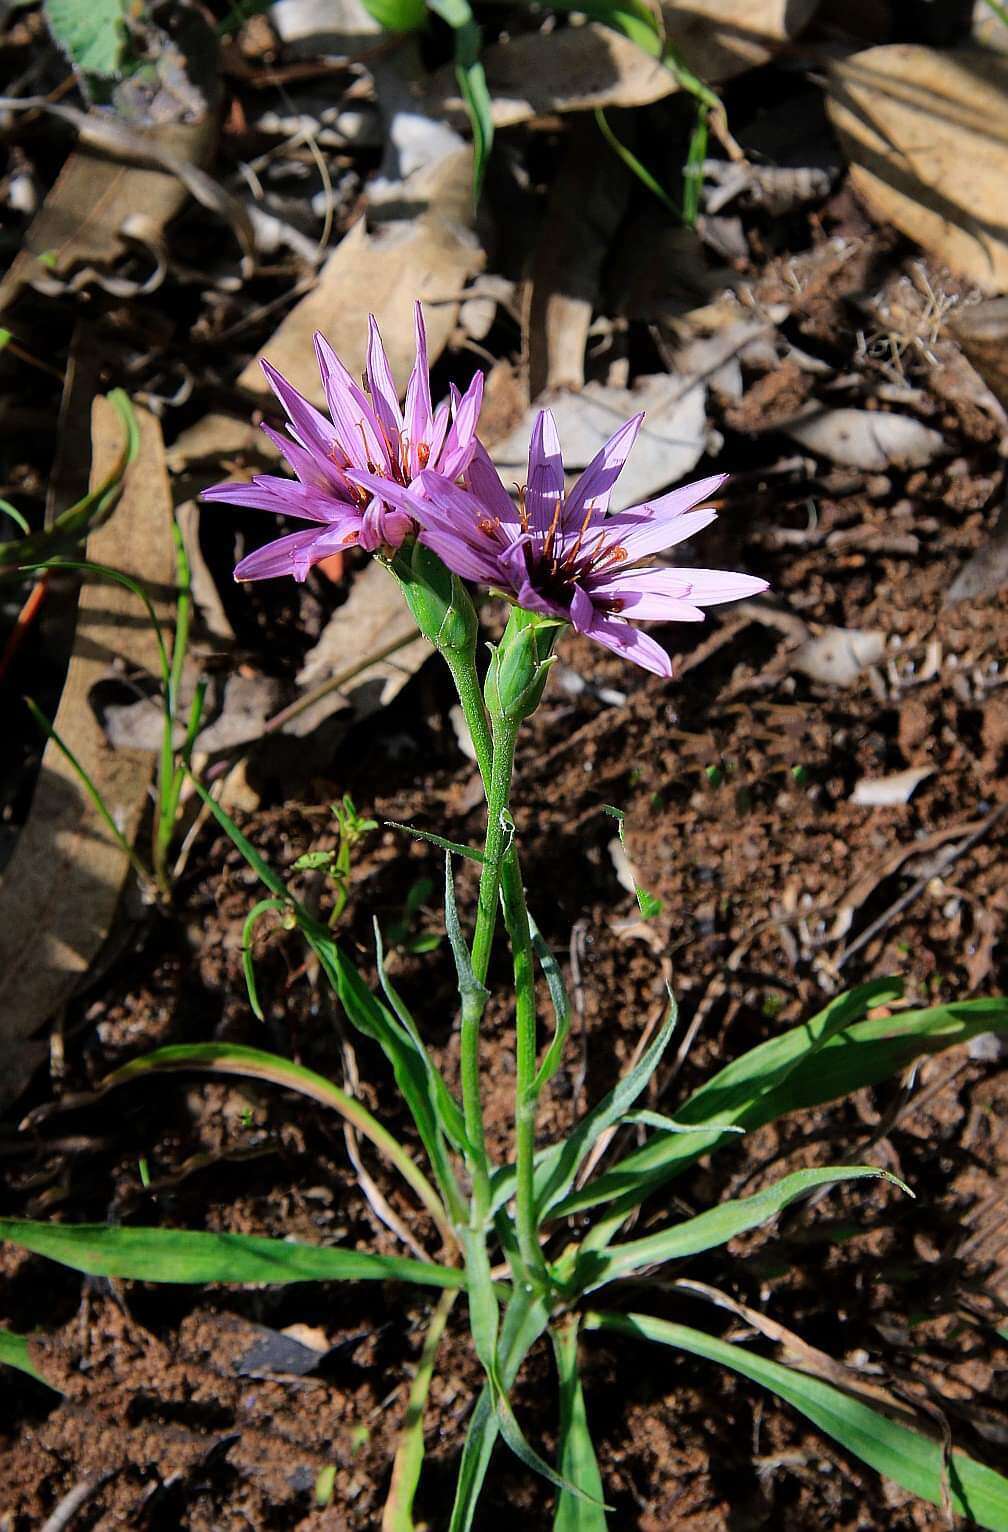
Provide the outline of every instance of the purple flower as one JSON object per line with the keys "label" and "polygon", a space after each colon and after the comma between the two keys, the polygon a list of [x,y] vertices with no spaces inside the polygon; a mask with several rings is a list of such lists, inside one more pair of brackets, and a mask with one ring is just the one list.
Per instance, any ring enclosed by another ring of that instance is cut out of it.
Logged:
{"label": "purple flower", "polygon": [[397,549],[416,529],[413,513],[392,504],[379,489],[366,490],[348,474],[356,469],[401,488],[416,484],[423,471],[436,470],[451,482],[465,471],[476,447],[475,430],[482,401],[483,375],[478,372],[463,397],[453,388],[451,400],[432,408],[425,329],[419,302],[415,304],[416,357],[402,409],[376,322],[371,315],[364,387],[356,383],[320,333],[313,338],[330,419],[313,406],[265,360],[261,365],[288,418],[286,437],[265,424],[262,429],[284,457],[297,478],[258,474],[250,482],[225,482],[204,490],[203,498],[270,511],[310,522],[311,527],[274,540],[242,560],[235,569],[236,580],[251,580],[290,574],[303,582],[313,564],[357,542],[366,552]]}
{"label": "purple flower", "polygon": [[[390,503],[420,523],[420,539],[460,576],[504,590],[525,610],[564,619],[580,632],[656,674],[669,677],[672,662],[659,644],[631,624],[636,621],[702,621],[705,607],[762,592],[768,582],[748,575],[718,570],[669,567],[651,562],[651,557],[690,537],[716,519],[713,508],[695,509],[724,483],[727,474],[706,478],[638,507],[608,515],[611,492],[640,428],[643,414],[627,422],[603,447],[567,493],[556,424],[550,411],[541,411],[531,439],[527,484],[512,502],[483,447],[478,444],[465,476],[465,488],[430,470],[422,471],[411,488],[389,493]],[[350,477],[373,490],[373,476],[352,471]]]}

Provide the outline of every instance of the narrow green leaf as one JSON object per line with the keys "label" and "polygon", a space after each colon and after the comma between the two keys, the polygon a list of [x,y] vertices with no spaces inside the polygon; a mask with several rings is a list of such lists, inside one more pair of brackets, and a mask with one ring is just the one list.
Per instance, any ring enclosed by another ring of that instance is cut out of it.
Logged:
{"label": "narrow green leaf", "polygon": [[534,1079],[532,1089],[533,1098],[537,1096],[553,1076],[562,1061],[563,1053],[570,1030],[570,1004],[559,963],[543,938],[530,913],[528,919],[532,942],[546,981],[554,1013],[555,1023],[553,1036]]}
{"label": "narrow green leaf", "polygon": [[675,1027],[677,1016],[676,1001],[671,996],[668,1013],[656,1036],[637,1063],[581,1121],[564,1141],[554,1147],[544,1156],[536,1176],[537,1213],[540,1220],[545,1219],[567,1194],[583,1161],[602,1132],[619,1121],[645,1088],[658,1066]]}
{"label": "narrow green leaf", "polygon": [[560,1473],[556,1472],[542,1456],[536,1452],[522,1432],[506,1394],[497,1392],[495,1402],[495,1411],[500,1434],[512,1452],[525,1466],[552,1485],[565,1497],[603,1512],[605,1508],[602,1501]]}
{"label": "narrow green leaf", "polygon": [[424,27],[427,18],[425,0],[363,0],[364,8],[386,30],[404,34],[420,30]]}
{"label": "narrow green leaf", "polygon": [[446,1291],[441,1297],[429,1323],[421,1354],[413,1380],[393,1465],[392,1477],[382,1519],[382,1532],[416,1532],[412,1511],[424,1456],[424,1415],[438,1351],[449,1314],[457,1296],[456,1291]]}
{"label": "narrow green leaf", "polygon": [[446,1211],[429,1181],[399,1142],[377,1120],[362,1103],[323,1076],[292,1061],[268,1052],[235,1044],[172,1045],[131,1061],[102,1081],[102,1089],[109,1089],[148,1073],[198,1070],[263,1080],[297,1092],[336,1110],[377,1147],[415,1192],[449,1246],[458,1242]]}
{"label": "narrow green leaf", "polygon": [[411,1038],[417,1051],[424,1063],[431,1095],[439,1122],[449,1141],[464,1156],[468,1156],[470,1148],[466,1134],[461,1106],[449,1089],[443,1077],[430,1058],[414,1018],[388,975],[380,929],[376,917],[373,922],[376,944],[376,962],[380,982],[387,1001],[401,1025]]}
{"label": "narrow green leaf", "polygon": [[[456,1488],[449,1532],[471,1532],[480,1494],[499,1431],[499,1423],[494,1408],[491,1387],[486,1384],[480,1394],[470,1420],[456,1481]],[[510,1389],[526,1356],[548,1325],[548,1315],[541,1301],[524,1292],[516,1292],[505,1311],[501,1327],[498,1360],[499,1378],[505,1389]]]}
{"label": "narrow green leaf", "polygon": [[678,220],[683,220],[683,212],[654,176],[632,151],[617,136],[610,125],[603,109],[599,107],[595,111],[596,124],[609,146],[617,156],[654,197]]}
{"label": "narrow green leaf", "polygon": [[583,1253],[575,1263],[573,1285],[579,1292],[587,1292],[651,1266],[680,1259],[724,1244],[743,1233],[769,1222],[790,1204],[818,1187],[865,1178],[883,1178],[910,1194],[909,1188],[888,1172],[871,1166],[841,1167],[802,1170],[785,1176],[759,1193],[720,1204],[674,1226],[633,1241]]}
{"label": "narrow green leaf", "polygon": [[559,1443],[559,1464],[562,1474],[592,1499],[584,1500],[563,1492],[559,1495],[553,1525],[553,1532],[607,1532],[607,1521],[603,1507],[604,1489],[589,1429],[578,1362],[578,1318],[570,1314],[550,1331],[558,1373],[560,1400]]}
{"label": "narrow green leaf", "polygon": [[453,28],[455,40],[455,68],[456,76],[472,127],[474,152],[473,201],[478,202],[493,140],[492,104],[480,57],[482,37],[468,0],[427,0],[429,7]]}
{"label": "narrow green leaf", "polygon": [[42,1374],[32,1361],[29,1350],[30,1337],[17,1333],[5,1328],[0,1328],[0,1363],[20,1371],[57,1392],[62,1392]]}
{"label": "narrow green leaf", "polygon": [[943,1444],[890,1418],[828,1383],[688,1327],[639,1314],[593,1313],[585,1316],[585,1328],[611,1331],[667,1345],[708,1359],[758,1383],[792,1405],[847,1450],[918,1497],[941,1506],[946,1482],[954,1512],[993,1532],[1008,1532],[1008,1479],[956,1449],[950,1453],[946,1477]]}
{"label": "narrow green leaf", "polygon": [[106,1225],[62,1225],[18,1219],[0,1219],[0,1238],[85,1274],[166,1283],[285,1284],[304,1281],[397,1280],[441,1288],[463,1288],[466,1277],[461,1270],[411,1259],[254,1236],[155,1228],[129,1228]]}
{"label": "narrow green leaf", "polygon": [[397,821],[382,821],[385,826],[398,830],[416,839],[424,841],[441,849],[481,863],[485,860],[483,852],[476,848],[447,839],[439,835]]}
{"label": "narrow green leaf", "polygon": [[279,899],[288,902],[299,928],[318,958],[330,984],[336,991],[348,1019],[355,1028],[378,1043],[391,1063],[398,1087],[409,1108],[439,1183],[447,1196],[451,1177],[436,1110],[427,1087],[430,1062],[422,1056],[413,1040],[389,1009],[379,1002],[341,950],[329,930],[313,919],[305,907],[293,898],[282,881],[229,816],[194,776],[193,785],[223,829],[267,888]]}
{"label": "narrow green leaf", "polygon": [[[872,1081],[861,1077],[860,1063],[868,1062],[849,1041],[857,1036],[854,1026],[868,1009],[900,998],[901,987],[896,980],[875,980],[831,1001],[815,1018],[745,1053],[711,1078],[676,1109],[675,1120],[680,1126],[703,1125],[710,1131],[689,1137],[661,1132],[558,1205],[554,1217],[606,1202],[615,1202],[613,1216],[639,1204],[651,1189],[672,1178],[703,1155],[725,1144],[725,1122],[750,1130],[791,1111],[796,1080],[814,1091],[808,1104],[824,1102]],[[841,1062],[848,1081],[818,1095],[815,1088],[829,1078],[823,1052],[836,1037],[836,1059]],[[885,1025],[899,1027],[906,1019],[890,1018]],[[923,1050],[915,1042],[910,1057]]]}
{"label": "narrow green leaf", "polygon": [[253,1013],[261,1023],[266,1020],[259,1000],[254,967],[253,948],[255,929],[260,919],[268,912],[283,912],[286,907],[286,902],[276,898],[267,898],[259,901],[253,906],[246,917],[243,927],[241,952],[242,956],[242,965],[249,1002]]}
{"label": "narrow green leaf", "polygon": [[577,11],[622,33],[652,57],[662,58],[663,40],[659,21],[660,11],[651,9],[643,0],[550,0],[550,9]]}

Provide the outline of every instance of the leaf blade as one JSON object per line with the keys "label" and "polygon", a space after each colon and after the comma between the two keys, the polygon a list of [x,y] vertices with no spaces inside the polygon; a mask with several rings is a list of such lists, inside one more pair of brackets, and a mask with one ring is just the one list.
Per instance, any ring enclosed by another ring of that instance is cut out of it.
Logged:
{"label": "leaf blade", "polygon": [[[878,1471],[926,1501],[942,1505],[944,1446],[923,1433],[898,1423],[831,1384],[689,1327],[639,1314],[602,1314],[586,1315],[585,1326],[633,1336],[680,1349],[723,1365],[772,1391],[810,1419],[821,1430]],[[1008,1479],[954,1448],[949,1461],[948,1487],[954,1511],[993,1532],[1008,1530]]]}
{"label": "leaf blade", "polygon": [[418,1260],[247,1235],[98,1224],[63,1225],[20,1219],[0,1219],[0,1238],[86,1274],[173,1284],[202,1284],[206,1283],[283,1285],[303,1281],[398,1280],[440,1288],[464,1287],[466,1275],[460,1270]]}

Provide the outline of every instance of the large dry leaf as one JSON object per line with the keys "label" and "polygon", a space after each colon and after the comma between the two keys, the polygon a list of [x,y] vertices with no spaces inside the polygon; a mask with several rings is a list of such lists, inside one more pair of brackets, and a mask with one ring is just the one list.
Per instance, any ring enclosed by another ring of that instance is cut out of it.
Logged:
{"label": "large dry leaf", "polygon": [[[5,1067],[0,1086],[0,1103],[7,1104],[20,1092],[46,1048],[31,1037],[70,996],[88,970],[109,931],[128,869],[127,859],[106,828],[59,748],[51,740],[46,746],[30,813],[0,883],[0,1025]],[[73,651],[54,725],[96,784],[123,835],[133,839],[144,811],[153,770],[152,755],[131,749],[110,750],[90,705],[88,694],[116,657],[150,670],[158,669],[154,635],[135,597],[117,585],[88,583],[81,590]],[[163,600],[175,576],[170,528],[171,505],[159,424],[153,416],[139,411],[140,449],[126,476],[123,494],[111,518],[88,538],[87,556],[133,575]],[[91,483],[95,486],[107,477],[122,451],[120,416],[100,397],[94,402]]]}
{"label": "large dry leaf", "polygon": [[976,47],[941,53],[919,46],[893,45],[869,49],[831,67],[828,112],[850,164],[853,183],[874,214],[926,247],[951,268],[991,293],[1006,289],[1008,279],[1008,56]]}
{"label": "large dry leaf", "polygon": [[917,467],[927,465],[947,447],[943,436],[914,418],[893,413],[843,408],[831,410],[812,404],[802,415],[776,427],[814,453],[840,465],[880,472],[892,467]]}
{"label": "large dry leaf", "polygon": [[[186,201],[190,193],[176,174],[112,158],[93,147],[82,145],[72,151],[23,238],[20,249],[0,285],[0,313],[4,312],[20,290],[35,277],[65,277],[81,266],[101,267],[114,261],[125,248],[123,233],[140,217],[145,238],[155,238]],[[137,143],[146,142],[181,162],[200,165],[210,156],[216,131],[210,118],[194,124],[170,123],[155,128],[131,130]]]}
{"label": "large dry leaf", "polygon": [[[404,380],[414,360],[413,299],[420,298],[424,304],[431,361],[440,354],[457,324],[461,292],[467,280],[483,266],[484,254],[472,230],[471,180],[472,151],[464,146],[402,184],[402,202],[413,208],[413,217],[386,220],[370,230],[362,219],[343,237],[319,274],[317,285],[290,313],[260,353],[239,375],[239,386],[265,396],[268,392],[259,359],[266,356],[295,386],[321,406],[324,401],[311,339],[316,330],[322,331],[353,373],[360,373],[365,353],[368,313],[376,314],[395,377]],[[267,451],[264,437],[246,420],[213,414],[181,435],[169,457],[174,470],[203,459],[246,450]]]}
{"label": "large dry leaf", "polygon": [[685,477],[700,459],[706,444],[705,385],[691,380],[685,384],[676,378],[662,374],[641,378],[633,390],[590,383],[581,392],[560,392],[542,395],[528,410],[520,423],[505,439],[492,448],[492,457],[506,482],[525,482],[529,444],[538,409],[549,407],[556,417],[566,468],[571,473],[585,467],[602,445],[626,420],[643,408],[646,419],[613,494],[613,509],[638,504]]}
{"label": "large dry leaf", "polygon": [[[661,99],[680,88],[674,74],[623,36],[602,25],[592,23],[541,33],[525,33],[485,49],[483,59],[495,126],[506,127],[548,115],[607,107],[640,107]],[[668,41],[692,72],[710,82],[720,82],[767,61],[810,21],[819,0],[696,0],[687,8],[671,4],[662,7]],[[423,102],[461,124],[467,119],[452,65],[446,65],[431,76],[423,91]]]}
{"label": "large dry leaf", "polygon": [[[608,28],[593,23],[540,34],[524,34],[486,49],[483,58],[495,126],[502,128],[554,113],[582,111],[600,107],[636,107],[649,104],[674,92],[678,86],[671,72],[633,43]],[[449,65],[431,74],[420,97],[425,108],[440,112],[461,126],[467,121],[465,106],[459,94],[454,67]]]}

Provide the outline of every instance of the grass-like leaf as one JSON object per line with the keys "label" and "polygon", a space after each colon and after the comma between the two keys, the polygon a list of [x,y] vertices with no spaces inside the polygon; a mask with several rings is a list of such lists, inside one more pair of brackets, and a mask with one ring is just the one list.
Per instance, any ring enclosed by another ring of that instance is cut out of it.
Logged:
{"label": "grass-like leaf", "polygon": [[424,1456],[424,1415],[438,1350],[448,1317],[457,1295],[454,1291],[446,1291],[441,1297],[429,1323],[420,1358],[414,1375],[394,1461],[391,1481],[382,1517],[382,1532],[416,1532],[412,1512]]}
{"label": "grass-like leaf", "polygon": [[994,1532],[1008,1532],[1008,1479],[956,1449],[945,1456],[944,1445],[923,1432],[900,1424],[829,1383],[689,1327],[638,1314],[597,1313],[585,1316],[585,1328],[606,1330],[659,1343],[706,1358],[748,1378],[785,1400],[851,1453],[920,1498],[941,1506],[946,1489],[954,1512]]}
{"label": "grass-like leaf", "polygon": [[263,1237],[210,1232],[104,1225],[66,1225],[18,1219],[0,1219],[0,1238],[85,1274],[166,1283],[286,1284],[305,1281],[396,1280],[440,1288],[465,1287],[465,1272],[434,1263]]}
{"label": "grass-like leaf", "polygon": [[493,140],[492,103],[480,57],[482,37],[468,0],[426,0],[429,7],[453,29],[455,42],[455,68],[456,76],[472,127],[474,152],[473,187],[473,201],[478,202]]}
{"label": "grass-like leaf", "polygon": [[575,1263],[573,1286],[585,1293],[641,1270],[720,1246],[741,1234],[769,1222],[787,1206],[818,1187],[865,1178],[884,1178],[909,1193],[909,1188],[887,1171],[868,1166],[842,1166],[801,1170],[785,1176],[759,1193],[722,1203],[676,1225],[630,1242],[613,1245],[602,1251],[586,1251]]}
{"label": "grass-like leaf", "polygon": [[129,1062],[102,1081],[105,1090],[152,1072],[200,1071],[263,1080],[293,1090],[337,1111],[371,1142],[402,1175],[432,1217],[443,1239],[451,1246],[457,1241],[445,1210],[429,1181],[398,1141],[373,1116],[363,1104],[320,1074],[272,1053],[235,1044],[209,1043],[169,1046]]}
{"label": "grass-like leaf", "polygon": [[[901,989],[895,981],[874,981],[832,1001],[816,1018],[744,1053],[675,1109],[675,1122],[684,1125],[730,1122],[750,1130],[797,1110],[822,1104],[895,1076],[921,1055],[943,1051],[985,1031],[1008,1031],[1008,1000],[1001,998],[962,1002],[862,1021],[865,1010],[898,998]],[[677,1175],[703,1155],[733,1140],[711,1126],[709,1133],[687,1136],[658,1133],[591,1183],[564,1198],[551,1215],[560,1216],[603,1203],[613,1203],[607,1226],[643,1200],[651,1190]]]}
{"label": "grass-like leaf", "polygon": [[565,1140],[551,1148],[543,1157],[536,1171],[537,1216],[542,1220],[566,1196],[582,1163],[601,1133],[618,1121],[633,1105],[656,1070],[676,1024],[677,1006],[670,995],[669,1011],[656,1036],[637,1063],[579,1123]]}
{"label": "grass-like leaf", "polygon": [[[499,1431],[499,1420],[495,1412],[491,1387],[488,1382],[481,1392],[472,1415],[456,1480],[455,1498],[448,1532],[471,1532],[479,1498]],[[498,1354],[499,1378],[505,1389],[510,1389],[526,1356],[547,1327],[548,1315],[542,1303],[524,1292],[517,1292],[506,1309],[501,1326]]]}
{"label": "grass-like leaf", "polygon": [[607,1522],[603,1507],[604,1491],[596,1456],[589,1429],[578,1363],[578,1324],[576,1316],[569,1315],[550,1331],[557,1368],[560,1394],[559,1465],[563,1475],[591,1498],[583,1499],[561,1492],[558,1498],[552,1532],[607,1532]]}
{"label": "grass-like leaf", "polygon": [[61,1391],[43,1375],[32,1361],[29,1352],[29,1337],[0,1327],[0,1363],[20,1371],[57,1392]]}

